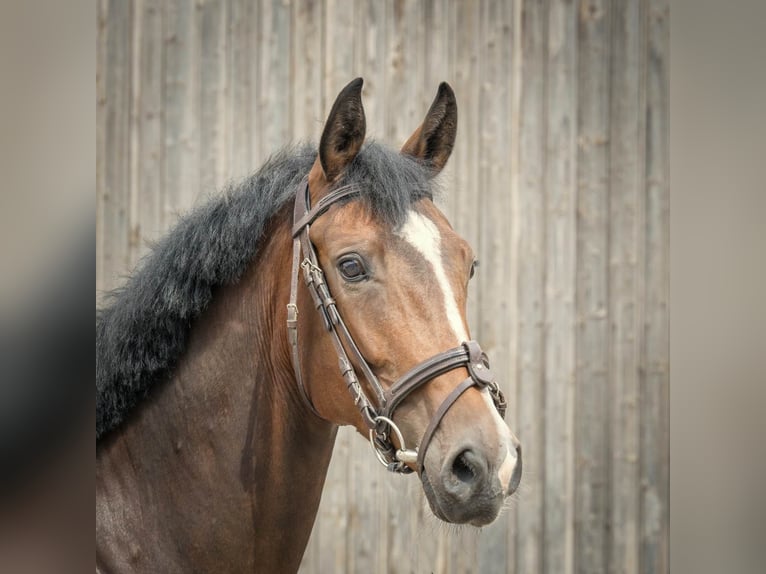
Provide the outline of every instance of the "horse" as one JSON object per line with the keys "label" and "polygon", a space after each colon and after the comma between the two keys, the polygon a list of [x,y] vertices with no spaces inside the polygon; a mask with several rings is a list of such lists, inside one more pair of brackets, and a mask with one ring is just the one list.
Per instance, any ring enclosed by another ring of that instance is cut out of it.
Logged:
{"label": "horse", "polygon": [[518,488],[522,470],[520,443],[503,420],[505,401],[484,351],[470,337],[465,314],[468,284],[477,262],[470,245],[455,232],[433,201],[437,180],[453,149],[457,127],[457,104],[453,90],[443,82],[423,121],[399,151],[365,139],[366,123],[362,101],[362,78],[355,79],[339,93],[325,122],[319,144],[289,147],[275,154],[253,175],[186,215],[153,249],[123,286],[108,295],[96,319],[96,568],[98,572],[297,571],[315,519],[338,427],[351,424],[369,441],[375,458],[393,473],[417,473],[433,515],[448,523],[483,526],[496,520],[506,498]]}

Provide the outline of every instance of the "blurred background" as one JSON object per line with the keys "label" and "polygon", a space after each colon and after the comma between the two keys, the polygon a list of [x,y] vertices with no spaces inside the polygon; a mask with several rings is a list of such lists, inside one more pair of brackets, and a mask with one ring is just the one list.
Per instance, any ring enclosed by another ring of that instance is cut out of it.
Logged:
{"label": "blurred background", "polygon": [[669,252],[668,197],[668,0],[485,1],[198,1],[100,0],[97,10],[96,225],[96,298],[120,283],[156,239],[172,227],[180,214],[258,168],[267,156],[289,142],[320,137],[323,122],[338,91],[354,77],[363,76],[368,135],[398,148],[421,122],[441,80],[450,82],[458,98],[459,124],[456,148],[442,178],[444,193],[439,202],[455,228],[473,245],[481,262],[470,292],[469,322],[473,336],[485,347],[511,404],[506,420],[522,442],[524,453],[522,488],[498,522],[481,530],[443,526],[429,514],[418,480],[390,475],[374,460],[365,441],[347,428],[340,431],[317,519],[301,570],[308,572],[666,572],[668,568],[669,477],[668,332]]}

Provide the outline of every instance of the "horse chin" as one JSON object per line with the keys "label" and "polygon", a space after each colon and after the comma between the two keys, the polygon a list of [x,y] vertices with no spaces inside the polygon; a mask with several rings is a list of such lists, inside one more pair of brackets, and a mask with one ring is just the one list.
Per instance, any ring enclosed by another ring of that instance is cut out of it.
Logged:
{"label": "horse chin", "polygon": [[437,502],[435,493],[425,470],[422,470],[420,477],[424,492],[430,508],[434,515],[441,520],[445,522],[451,522],[444,515],[439,506],[438,502]]}
{"label": "horse chin", "polygon": [[451,512],[455,509],[450,509],[448,504],[444,505],[440,502],[438,494],[435,491],[428,478],[427,472],[423,470],[420,476],[423,489],[430,508],[434,515],[439,519],[447,523],[453,524],[470,525],[477,527],[482,527],[492,523],[497,517],[499,513],[495,508],[487,508],[479,514],[471,513],[471,516],[461,516],[461,512]]}

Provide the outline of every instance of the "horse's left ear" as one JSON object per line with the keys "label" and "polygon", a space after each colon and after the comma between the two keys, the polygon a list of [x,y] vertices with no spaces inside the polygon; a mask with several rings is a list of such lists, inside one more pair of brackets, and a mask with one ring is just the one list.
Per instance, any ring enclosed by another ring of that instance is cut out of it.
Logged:
{"label": "horse's left ear", "polygon": [[362,146],[365,137],[366,123],[364,110],[362,105],[361,94],[363,82],[362,78],[356,78],[347,85],[338,95],[330,112],[323,131],[319,147],[319,159],[324,176],[328,183],[336,180],[346,167],[358,153]]}
{"label": "horse's left ear", "polygon": [[401,153],[413,156],[430,167],[435,175],[441,171],[447,162],[454,146],[457,128],[457,105],[453,89],[445,82],[441,82],[437,94],[423,122],[410,137],[401,149]]}

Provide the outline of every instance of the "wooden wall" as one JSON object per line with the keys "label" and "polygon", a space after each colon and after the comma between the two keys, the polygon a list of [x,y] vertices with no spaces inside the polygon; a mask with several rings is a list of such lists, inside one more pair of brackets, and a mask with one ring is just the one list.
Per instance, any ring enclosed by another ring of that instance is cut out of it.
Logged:
{"label": "wooden wall", "polygon": [[317,138],[334,96],[352,77],[363,76],[369,135],[399,146],[421,120],[441,80],[449,81],[457,94],[460,118],[457,144],[445,176],[443,207],[454,225],[475,247],[482,262],[470,296],[469,320],[474,335],[487,350],[512,402],[507,420],[523,443],[525,468],[521,490],[499,522],[480,531],[443,526],[430,516],[416,479],[390,475],[374,461],[364,440],[350,432],[340,432],[318,519],[301,568],[305,572],[508,572],[531,573],[666,572],[668,568],[668,0],[365,1],[101,0],[98,5],[97,124],[97,293],[116,285],[153,241],[194,203],[257,168],[268,154],[291,140]]}

